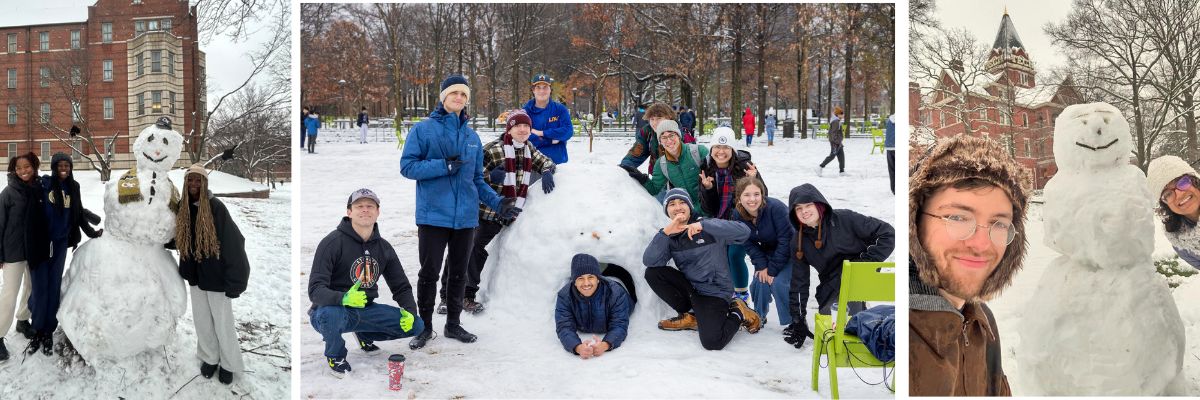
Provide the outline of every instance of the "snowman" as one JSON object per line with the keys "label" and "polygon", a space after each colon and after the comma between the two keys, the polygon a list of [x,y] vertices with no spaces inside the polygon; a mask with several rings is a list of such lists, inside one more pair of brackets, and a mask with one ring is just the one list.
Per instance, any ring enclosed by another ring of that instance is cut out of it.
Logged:
{"label": "snowman", "polygon": [[163,246],[173,239],[178,193],[167,174],[180,156],[183,140],[181,135],[171,130],[170,118],[163,117],[139,134],[132,147],[137,166],[106,185],[104,197],[105,235],[83,243],[76,252],[64,279],[62,303],[58,316],[65,334],[82,357],[87,360],[116,360],[167,344],[174,337],[176,320],[186,311],[187,301],[185,286],[178,272],[177,261]]}
{"label": "snowman", "polygon": [[1069,106],[1056,118],[1053,149],[1059,171],[1044,188],[1045,245],[1061,254],[1047,268],[1029,305],[1021,327],[1020,365],[1034,385],[1027,389],[1041,395],[1109,395],[1146,396],[1159,395],[1180,372],[1184,350],[1184,327],[1165,280],[1157,274],[1151,256],[1154,245],[1153,198],[1145,183],[1145,175],[1128,161],[1133,143],[1127,121],[1116,108],[1103,102]]}

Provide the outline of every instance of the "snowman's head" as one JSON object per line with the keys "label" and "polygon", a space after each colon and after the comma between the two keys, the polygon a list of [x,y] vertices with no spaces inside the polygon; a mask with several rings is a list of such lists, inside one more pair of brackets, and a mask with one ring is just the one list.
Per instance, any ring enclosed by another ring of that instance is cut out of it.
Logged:
{"label": "snowman's head", "polygon": [[1054,136],[1054,154],[1059,170],[1089,170],[1113,167],[1128,164],[1129,155],[1132,149],[1132,139],[1128,123],[1119,110],[1107,103],[1089,103],[1069,106],[1056,118]]}
{"label": "snowman's head", "polygon": [[164,172],[169,171],[179,158],[182,150],[183,140],[182,136],[171,129],[171,120],[166,117],[161,117],[156,124],[145,128],[138,136],[133,144],[133,151],[137,161],[138,170]]}

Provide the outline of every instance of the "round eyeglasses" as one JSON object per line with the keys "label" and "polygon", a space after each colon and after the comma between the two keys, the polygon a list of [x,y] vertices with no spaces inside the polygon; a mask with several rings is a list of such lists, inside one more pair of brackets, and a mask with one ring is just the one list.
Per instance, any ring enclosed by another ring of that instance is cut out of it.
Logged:
{"label": "round eyeglasses", "polygon": [[1160,200],[1164,203],[1170,203],[1178,191],[1188,191],[1194,186],[1193,178],[1189,175],[1183,175],[1169,183],[1167,189],[1163,190],[1160,196]]}
{"label": "round eyeglasses", "polygon": [[1004,221],[996,221],[989,225],[979,225],[973,217],[961,214],[951,214],[942,216],[922,211],[923,214],[943,220],[945,224],[947,231],[951,238],[962,241],[967,240],[975,234],[977,228],[980,227],[988,229],[988,236],[991,241],[998,246],[1005,247],[1010,244],[1014,240],[1017,233],[1015,228],[1011,223]]}

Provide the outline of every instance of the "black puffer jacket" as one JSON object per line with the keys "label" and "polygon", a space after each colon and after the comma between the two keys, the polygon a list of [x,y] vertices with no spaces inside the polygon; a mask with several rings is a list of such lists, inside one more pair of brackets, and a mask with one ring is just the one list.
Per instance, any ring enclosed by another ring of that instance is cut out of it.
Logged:
{"label": "black puffer jacket", "polygon": [[[231,217],[225,205],[209,192],[209,203],[213,219],[215,232],[220,245],[219,258],[212,258],[180,260],[180,274],[192,286],[198,286],[202,291],[223,292],[228,298],[237,298],[246,290],[250,271],[249,261],[245,249],[245,239]],[[197,205],[194,203],[189,205],[192,219],[192,237],[195,237]]]}
{"label": "black puffer jacket", "polygon": [[[57,153],[52,158],[50,174],[42,177],[42,185],[46,190],[46,194],[52,205],[61,204],[63,195],[70,199],[69,208],[68,247],[75,248],[80,242],[82,237],[81,232],[91,238],[95,238],[100,235],[90,225],[100,223],[100,218],[82,206],[79,183],[73,179],[73,162],[67,154]],[[60,162],[67,162],[71,167],[71,171],[65,180],[58,180],[57,167]]]}
{"label": "black puffer jacket", "polygon": [[[877,262],[885,260],[894,250],[894,228],[884,221],[849,210],[842,209],[834,210],[820,192],[809,183],[792,189],[789,196],[789,220],[798,233],[789,246],[793,264],[790,294],[789,310],[794,320],[803,321],[810,282],[810,267],[817,270],[819,279],[815,297],[821,308],[831,302],[840,288],[840,276],[843,260]],[[796,205],[805,203],[820,203],[824,208],[818,229],[801,224],[795,214]],[[797,242],[803,250],[803,259],[796,259]],[[819,239],[822,245],[818,249],[814,243]]]}
{"label": "black puffer jacket", "polygon": [[[719,219],[732,220],[735,210],[736,199],[733,199],[723,215],[718,215],[721,204],[721,195],[720,188],[715,179],[718,167],[710,149],[709,157],[705,159],[701,167],[703,172],[706,176],[715,178],[713,188],[706,190],[701,182],[700,204],[705,214]],[[736,150],[730,160],[732,176],[734,182],[746,176],[746,169],[752,165],[751,154],[744,150]],[[762,171],[757,171],[757,177],[763,184],[764,189],[762,195],[765,199],[768,195],[765,183],[762,177]]]}
{"label": "black puffer jacket", "polygon": [[370,238],[365,241],[355,232],[349,217],[344,217],[337,229],[326,236],[317,246],[309,279],[309,296],[314,308],[321,306],[341,306],[344,294],[357,282],[361,282],[360,289],[365,292],[369,302],[373,302],[378,296],[378,284],[380,276],[386,279],[394,301],[400,307],[415,315],[418,311],[415,302],[411,285],[392,245],[380,236],[377,223]]}
{"label": "black puffer jacket", "polygon": [[13,173],[8,173],[8,187],[0,191],[0,262],[6,263],[24,261],[28,261],[30,268],[35,268],[41,263],[49,259],[50,253],[49,226],[44,208],[44,192],[35,179],[35,184],[28,184],[22,181]]}

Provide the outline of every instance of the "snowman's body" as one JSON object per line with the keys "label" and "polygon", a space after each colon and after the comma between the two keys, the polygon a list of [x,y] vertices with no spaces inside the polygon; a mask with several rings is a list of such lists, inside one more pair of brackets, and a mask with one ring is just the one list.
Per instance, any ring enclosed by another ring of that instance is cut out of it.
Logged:
{"label": "snowman's body", "polygon": [[1058,395],[1159,395],[1181,369],[1185,331],[1165,280],[1157,274],[1151,258],[1154,242],[1153,200],[1140,170],[1127,162],[1132,143],[1128,125],[1117,109],[1105,103],[1068,106],[1055,122],[1054,149],[1059,171],[1047,184],[1044,193],[1045,244],[1061,254],[1042,277],[1033,298],[1020,328],[1022,348],[1018,350],[1022,368],[1041,392],[1028,394]]}
{"label": "snowman's body", "polygon": [[63,300],[58,316],[65,333],[82,357],[90,361],[99,359],[116,360],[164,345],[174,337],[176,320],[187,310],[186,288],[179,274],[176,259],[163,246],[174,237],[175,215],[171,207],[177,195],[167,173],[179,157],[182,147],[182,137],[169,129],[169,122],[144,129],[133,145],[137,160],[136,179],[130,179],[129,173],[108,182],[104,195],[105,231],[103,236],[83,243],[75,253],[63,284]]}

